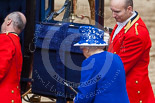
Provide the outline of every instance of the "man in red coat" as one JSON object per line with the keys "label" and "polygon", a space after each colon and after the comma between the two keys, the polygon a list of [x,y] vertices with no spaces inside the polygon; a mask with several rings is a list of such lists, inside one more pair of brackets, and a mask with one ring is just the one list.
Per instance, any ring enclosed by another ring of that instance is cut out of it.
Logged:
{"label": "man in red coat", "polygon": [[24,15],[20,12],[12,12],[14,13],[10,13],[5,19],[1,27],[0,42],[0,103],[21,103],[20,88],[19,84],[20,80],[20,76],[22,68],[22,54],[21,50],[20,39],[18,36],[24,28],[26,23],[26,19]]}
{"label": "man in red coat", "polygon": [[114,28],[111,35],[110,40],[110,44],[108,50],[110,52],[118,54],[121,58],[123,62],[126,74],[126,82],[127,90],[130,102],[131,103],[155,103],[154,93],[153,92],[150,81],[148,75],[148,74],[149,54],[151,46],[151,41],[148,30],[147,30],[146,26],[136,11],[133,11],[133,1],[131,0],[111,0],[110,7],[112,11],[113,19],[114,17],[117,23]]}

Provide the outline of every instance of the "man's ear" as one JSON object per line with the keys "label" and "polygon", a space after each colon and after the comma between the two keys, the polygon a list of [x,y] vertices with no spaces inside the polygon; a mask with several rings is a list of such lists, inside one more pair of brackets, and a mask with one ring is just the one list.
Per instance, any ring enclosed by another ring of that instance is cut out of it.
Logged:
{"label": "man's ear", "polygon": [[12,20],[10,18],[7,22],[7,26],[9,26],[12,22]]}
{"label": "man's ear", "polygon": [[128,6],[127,9],[128,11],[132,12],[133,10],[132,6]]}

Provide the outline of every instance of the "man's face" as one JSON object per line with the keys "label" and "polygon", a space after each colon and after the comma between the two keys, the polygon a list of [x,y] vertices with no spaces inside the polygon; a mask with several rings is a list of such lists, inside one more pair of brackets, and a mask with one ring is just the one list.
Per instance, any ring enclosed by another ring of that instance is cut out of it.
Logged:
{"label": "man's face", "polygon": [[1,26],[1,31],[2,33],[6,32],[7,20],[8,22],[7,16],[4,20],[3,24]]}
{"label": "man's face", "polygon": [[117,21],[115,22],[120,22],[121,23],[125,21],[130,17],[129,14],[130,11],[129,10],[125,8],[125,6],[124,2],[121,1],[123,0],[112,0],[110,6],[112,13],[113,18]]}

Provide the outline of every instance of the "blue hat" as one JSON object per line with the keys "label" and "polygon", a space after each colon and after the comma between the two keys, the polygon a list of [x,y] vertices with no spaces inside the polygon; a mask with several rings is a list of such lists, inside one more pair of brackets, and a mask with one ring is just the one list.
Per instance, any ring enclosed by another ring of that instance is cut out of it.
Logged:
{"label": "blue hat", "polygon": [[107,46],[108,44],[104,41],[103,40],[104,35],[104,31],[100,29],[90,26],[80,26],[79,30],[80,34],[80,41],[73,45],[76,46]]}

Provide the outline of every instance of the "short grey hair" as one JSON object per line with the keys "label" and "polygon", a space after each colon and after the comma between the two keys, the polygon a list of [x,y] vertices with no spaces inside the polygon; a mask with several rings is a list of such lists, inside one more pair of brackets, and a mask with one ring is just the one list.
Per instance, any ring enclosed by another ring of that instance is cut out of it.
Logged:
{"label": "short grey hair", "polygon": [[83,48],[92,49],[96,50],[97,49],[104,49],[106,47],[104,46],[80,46],[81,50]]}
{"label": "short grey hair", "polygon": [[125,0],[125,8],[128,8],[126,7],[131,6],[133,9],[133,0]]}
{"label": "short grey hair", "polygon": [[23,20],[22,19],[21,14],[20,16],[19,12],[13,12],[8,15],[8,19],[11,19],[13,22],[13,26],[14,26],[20,30],[21,31],[25,28],[25,24]]}

